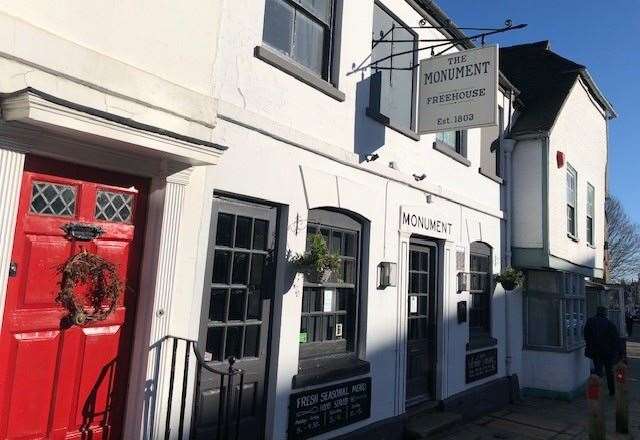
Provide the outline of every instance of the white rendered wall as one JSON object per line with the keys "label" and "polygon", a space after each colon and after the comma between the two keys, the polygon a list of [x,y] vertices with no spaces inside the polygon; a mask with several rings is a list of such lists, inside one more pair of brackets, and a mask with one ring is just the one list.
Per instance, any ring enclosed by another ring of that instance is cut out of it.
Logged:
{"label": "white rendered wall", "polygon": [[[549,204],[550,250],[551,254],[579,265],[603,270],[603,252],[605,227],[604,222],[605,176],[607,161],[606,121],[601,109],[592,99],[582,81],[578,80],[574,85],[551,132],[549,162]],[[557,150],[564,152],[566,160],[578,173],[576,219],[578,243],[567,237],[566,194],[566,177],[567,167],[558,168],[555,159]],[[586,234],[587,181],[595,187],[595,213],[594,226],[595,248],[587,245]]]}
{"label": "white rendered wall", "polygon": [[211,96],[214,82],[213,67],[216,54],[220,0],[191,2],[188,8],[183,3],[166,1],[108,2],[65,0],[59,3],[41,0],[17,1],[0,0],[0,92],[9,93],[29,86],[66,100],[183,134],[209,140],[215,120],[215,102]]}
{"label": "white rendered wall", "polygon": [[584,356],[583,350],[577,350],[567,353],[523,350],[522,355],[523,373],[520,377],[520,387],[563,393],[573,393],[583,386],[590,373],[590,360]]}
{"label": "white rendered wall", "polygon": [[513,177],[512,216],[512,246],[520,248],[543,248],[543,200],[542,163],[543,157],[542,148],[542,141],[537,139],[518,141],[512,156]]}

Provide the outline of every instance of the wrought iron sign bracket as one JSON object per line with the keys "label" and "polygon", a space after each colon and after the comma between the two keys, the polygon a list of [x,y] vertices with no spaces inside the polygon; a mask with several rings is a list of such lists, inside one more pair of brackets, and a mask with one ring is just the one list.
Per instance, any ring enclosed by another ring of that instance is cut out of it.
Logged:
{"label": "wrought iron sign bracket", "polygon": [[[412,70],[418,67],[418,63],[409,66],[399,67],[393,65],[393,58],[398,56],[430,50],[431,56],[436,56],[440,55],[459,44],[479,40],[484,47],[486,37],[506,32],[525,28],[528,24],[523,24],[513,25],[512,20],[506,19],[503,27],[497,28],[489,28],[461,27],[456,29],[475,31],[479,33],[467,37],[457,38],[425,39],[393,39],[393,32],[395,28],[395,24],[386,32],[380,32],[380,38],[372,40],[372,51],[378,44],[411,43],[419,42],[436,43],[431,45],[391,54],[365,65],[366,62],[371,58],[371,54],[358,66],[354,63],[352,67],[353,70],[346,73],[349,75],[371,68],[378,70]],[[426,26],[426,18],[419,21],[420,26],[408,28],[410,29],[441,29],[446,30],[450,29],[450,25],[444,26]],[[390,67],[381,67],[377,64],[390,59]],[[386,38],[391,33],[391,39]]]}

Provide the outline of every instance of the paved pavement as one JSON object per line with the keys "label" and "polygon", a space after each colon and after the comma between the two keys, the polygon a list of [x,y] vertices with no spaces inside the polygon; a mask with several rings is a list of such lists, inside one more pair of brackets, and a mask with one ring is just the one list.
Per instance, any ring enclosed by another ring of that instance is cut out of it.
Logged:
{"label": "paved pavement", "polygon": [[[588,439],[586,427],[587,400],[583,397],[570,402],[534,398],[530,398],[467,424],[457,427],[436,437],[440,440],[535,439],[552,439],[556,440],[575,439]],[[605,403],[607,434],[607,439],[640,439],[640,337],[637,337],[627,343],[628,356],[630,361],[629,382],[630,435],[615,434],[615,399],[605,396]]]}

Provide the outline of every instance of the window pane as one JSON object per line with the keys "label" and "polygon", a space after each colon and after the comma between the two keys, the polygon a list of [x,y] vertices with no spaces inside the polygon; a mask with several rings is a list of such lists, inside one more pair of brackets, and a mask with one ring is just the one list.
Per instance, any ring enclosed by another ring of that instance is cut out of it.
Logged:
{"label": "window pane", "polygon": [[331,11],[331,0],[297,0],[310,11],[319,19],[328,24],[330,23]]}
{"label": "window pane", "polygon": [[267,246],[268,222],[264,220],[259,219],[255,219],[254,227],[253,240],[253,249],[258,250],[266,250]]}
{"label": "window pane", "polygon": [[319,24],[314,22],[302,13],[298,12],[295,15],[295,30],[294,45],[292,57],[297,61],[319,75],[322,75],[323,71],[324,45],[324,28]]}
{"label": "window pane", "polygon": [[273,48],[278,49],[288,55],[291,55],[291,48],[293,31],[294,9],[283,0],[266,0],[264,27],[263,36],[263,41]]}
{"label": "window pane", "polygon": [[427,319],[425,318],[416,318],[412,319],[409,319],[408,339],[411,340],[425,339],[426,335]]}
{"label": "window pane", "polygon": [[209,319],[213,321],[223,321],[225,320],[227,289],[212,289],[212,296],[210,304],[209,313]]}
{"label": "window pane", "polygon": [[237,358],[241,358],[242,339],[243,327],[239,326],[235,326],[233,327],[227,327],[226,341],[225,352],[225,359],[228,359],[231,355]]}
{"label": "window pane", "polygon": [[232,284],[247,284],[248,278],[249,254],[241,252],[235,252],[233,260],[233,265]]}
{"label": "window pane", "polygon": [[223,246],[232,246],[233,229],[234,219],[234,215],[223,213],[219,213],[217,222],[216,239],[216,245]]}
{"label": "window pane", "polygon": [[259,346],[260,326],[254,325],[256,326],[247,326],[245,332],[245,336],[244,357],[258,357],[259,351]]}
{"label": "window pane", "polygon": [[440,132],[436,134],[436,139],[450,147],[455,150],[456,148],[456,131],[449,131],[445,132]]}
{"label": "window pane", "polygon": [[229,280],[229,274],[231,255],[231,251],[222,251],[216,250],[214,256],[214,260],[212,281],[213,283],[228,284]]}
{"label": "window pane", "polygon": [[249,290],[247,302],[247,319],[261,319],[262,309],[262,301],[261,294],[260,290]]}
{"label": "window pane", "polygon": [[246,249],[250,248],[252,235],[251,231],[252,227],[252,219],[247,217],[238,216],[236,222],[235,247],[238,248],[242,248]]}
{"label": "window pane", "polygon": [[212,354],[212,360],[218,361],[222,360],[222,339],[224,328],[222,327],[214,327],[208,329],[207,333],[206,346],[206,352]]}
{"label": "window pane", "polygon": [[230,296],[228,318],[229,321],[234,320],[244,320],[244,305],[245,289],[233,289]]}
{"label": "window pane", "polygon": [[546,298],[535,296],[531,296],[527,298],[528,306],[527,340],[529,345],[546,346],[560,346],[560,333],[559,329],[560,325],[560,301],[552,298]]}
{"label": "window pane", "polygon": [[567,205],[567,232],[572,235],[575,235],[575,209],[572,205]]}
{"label": "window pane", "polygon": [[265,256],[261,254],[252,254],[251,263],[250,286],[261,286],[262,284],[263,274],[265,262]]}
{"label": "window pane", "polygon": [[345,240],[344,241],[344,246],[343,255],[348,256],[355,257],[356,255],[356,235],[351,233],[345,233],[344,236]]}

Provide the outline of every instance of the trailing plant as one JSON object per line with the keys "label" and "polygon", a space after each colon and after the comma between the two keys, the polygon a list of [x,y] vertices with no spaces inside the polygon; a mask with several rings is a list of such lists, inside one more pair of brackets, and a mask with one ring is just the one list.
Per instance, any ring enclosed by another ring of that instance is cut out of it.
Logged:
{"label": "trailing plant", "polygon": [[333,272],[337,272],[340,267],[340,259],[339,255],[330,253],[325,238],[319,233],[315,233],[311,238],[308,248],[303,254],[297,254],[291,258],[291,262],[301,271],[307,275],[318,279],[322,282],[326,282]]}
{"label": "trailing plant", "polygon": [[524,280],[524,276],[523,272],[519,270],[512,267],[508,267],[500,274],[496,275],[495,280],[502,285],[505,290],[512,290],[522,285]]}

